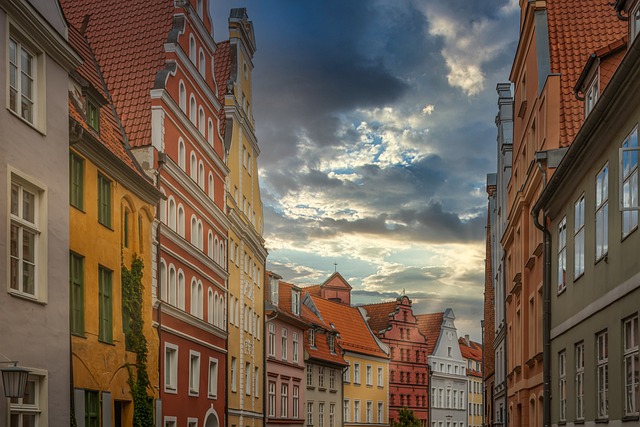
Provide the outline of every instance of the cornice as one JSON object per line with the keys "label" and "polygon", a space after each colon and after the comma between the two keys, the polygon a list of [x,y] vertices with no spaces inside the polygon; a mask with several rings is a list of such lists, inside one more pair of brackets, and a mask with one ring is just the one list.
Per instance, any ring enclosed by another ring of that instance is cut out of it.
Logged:
{"label": "cornice", "polygon": [[[260,155],[260,150],[252,123],[242,108],[239,108],[236,97],[233,95],[226,95],[233,98],[233,105],[229,105],[225,104],[224,109],[226,117],[231,119],[238,123],[243,130],[243,134],[250,142],[257,155]],[[237,141],[237,137],[233,137],[232,143]]]}
{"label": "cornice", "polygon": [[[189,314],[166,303],[160,303],[160,309],[163,314],[169,315],[183,322],[207,332],[224,340],[228,338],[228,333],[212,325]],[[161,325],[161,330],[170,332],[192,342],[196,342],[206,347],[226,354],[227,350],[192,336],[181,331],[176,330],[165,325]],[[155,320],[152,325],[156,328],[160,326]]]}
{"label": "cornice", "polygon": [[228,216],[231,225],[230,228],[245,244],[248,244],[254,253],[261,255],[263,260],[266,260],[268,253],[264,245],[265,241],[263,237],[258,234],[252,224],[243,222],[235,209],[228,209]]}
{"label": "cornice", "polygon": [[189,18],[189,23],[193,25],[197,29],[197,33],[210,50],[211,52],[215,52],[217,46],[211,35],[208,32],[202,20],[193,7],[189,4],[185,9]]}

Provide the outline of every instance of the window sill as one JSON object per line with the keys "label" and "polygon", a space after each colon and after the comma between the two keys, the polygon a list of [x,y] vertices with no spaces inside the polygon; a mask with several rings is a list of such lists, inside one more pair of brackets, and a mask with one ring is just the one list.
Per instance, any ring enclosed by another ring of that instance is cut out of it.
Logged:
{"label": "window sill", "polygon": [[560,421],[559,420],[558,425],[566,425],[567,421],[566,423],[566,420],[562,420],[564,421]]}
{"label": "window sill", "polygon": [[599,418],[595,420],[596,425],[597,424],[602,424],[609,423],[609,419],[607,418]]}
{"label": "window sill", "polygon": [[622,417],[622,422],[636,421],[640,420],[640,419],[639,415],[628,415]]}
{"label": "window sill", "polygon": [[566,283],[563,288],[557,292],[557,296],[559,296],[565,292],[566,290]]}
{"label": "window sill", "polygon": [[109,225],[107,225],[103,223],[98,220],[98,223],[107,229],[111,231],[116,231]]}
{"label": "window sill", "polygon": [[623,242],[638,229],[638,225],[637,225],[631,229],[627,234],[623,234],[621,238],[621,242]]}
{"label": "window sill", "polygon": [[110,342],[99,339],[98,338],[98,342],[106,345],[113,346],[115,347],[115,343],[114,342]]}
{"label": "window sill", "polygon": [[73,208],[81,213],[86,214],[86,211],[82,208],[84,207],[79,207],[74,205],[70,203],[69,206]]}
{"label": "window sill", "polygon": [[16,290],[12,288],[9,288],[8,293],[13,296],[19,298],[43,305],[46,305],[46,302],[38,299],[38,298],[33,295]]}
{"label": "window sill", "polygon": [[596,265],[600,263],[603,260],[606,262],[604,263],[608,263],[608,251],[607,251],[598,258],[595,261],[594,265]]}
{"label": "window sill", "polygon": [[10,108],[7,107],[7,110],[15,117],[26,125],[30,127],[39,133],[44,136],[46,136],[46,132],[38,128],[37,124],[32,123],[27,120],[23,118]]}
{"label": "window sill", "polygon": [[579,274],[580,275],[574,276],[573,280],[574,284],[585,275],[584,271]]}
{"label": "window sill", "polygon": [[191,397],[199,397],[199,392],[194,390],[189,390],[188,395]]}
{"label": "window sill", "polygon": [[579,419],[574,421],[574,425],[583,425],[585,424],[585,420],[583,419]]}
{"label": "window sill", "polygon": [[165,386],[164,391],[166,393],[173,394],[177,394],[177,389],[170,387]]}
{"label": "window sill", "polygon": [[79,333],[71,332],[71,335],[75,337],[83,339],[87,339],[86,335],[85,335],[81,333]]}

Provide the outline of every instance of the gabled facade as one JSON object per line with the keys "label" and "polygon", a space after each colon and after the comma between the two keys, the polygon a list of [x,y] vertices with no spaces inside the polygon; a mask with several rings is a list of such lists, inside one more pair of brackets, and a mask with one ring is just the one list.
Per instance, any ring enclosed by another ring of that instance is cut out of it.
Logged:
{"label": "gabled facade", "polygon": [[0,69],[0,172],[0,239],[0,274],[3,289],[0,293],[0,316],[1,368],[6,368],[8,359],[31,371],[25,397],[21,399],[0,399],[0,424],[51,426],[70,425],[70,403],[69,290],[68,250],[69,246],[68,175],[69,138],[67,97],[68,73],[80,65],[81,59],[67,43],[67,25],[55,0],[11,1],[2,0],[0,4],[0,55],[3,59]]}
{"label": "gabled facade", "polygon": [[467,395],[468,427],[483,427],[484,413],[483,408],[484,404],[483,399],[483,379],[482,375],[483,369],[483,349],[481,344],[470,340],[469,335],[465,335],[465,337],[458,340],[461,354],[466,367],[468,397]]}
{"label": "gabled facade", "polygon": [[[576,85],[576,93],[584,104],[585,119],[571,146],[532,211],[547,226],[551,267],[548,273],[551,296],[550,354],[551,358],[551,385],[554,397],[551,408],[551,424],[572,426],[582,424],[637,425],[640,408],[638,338],[638,302],[640,298],[640,272],[636,256],[640,243],[638,232],[638,187],[637,174],[638,126],[640,107],[636,97],[629,95],[637,92],[640,72],[640,42],[636,34],[638,2],[618,1],[607,13],[629,19],[620,23],[628,26],[621,36],[628,32],[628,47],[622,50],[624,56],[618,66],[614,53],[607,58],[600,54],[615,43],[597,47],[596,54],[584,63],[583,76],[592,73],[599,75],[598,88],[582,83]],[[596,91],[591,100],[588,96],[590,86]],[[613,64],[615,72],[608,73],[604,70]]]}
{"label": "gabled facade", "polygon": [[427,345],[427,339],[419,331],[417,321],[412,309],[412,301],[405,294],[394,301],[360,306],[366,311],[366,318],[370,328],[390,349],[389,388],[389,417],[390,423],[398,418],[399,409],[405,408],[410,409],[420,421],[423,427],[428,426],[429,414],[428,384]]}
{"label": "gabled facade", "polygon": [[[152,259],[153,247],[152,232],[156,206],[162,196],[145,175],[127,146],[107,89],[88,42],[76,28],[69,27],[69,42],[83,59],[83,64],[70,75],[68,87],[70,136],[69,145],[69,219],[71,223],[69,249],[70,330],[71,334],[73,394],[73,415],[77,426],[106,425],[132,425],[134,417],[133,393],[130,386],[138,378],[148,378],[147,396],[153,401],[157,398],[158,374],[158,335],[152,324]],[[141,272],[140,280],[126,280],[125,270]],[[147,371],[141,374],[139,362],[144,357]]]}
{"label": "gabled facade", "polygon": [[[253,57],[256,47],[252,22],[248,18],[246,9],[231,9],[229,20],[229,41],[219,42],[215,57],[218,95],[223,106],[221,113],[226,161],[230,172],[221,190],[226,193],[226,211],[229,222],[228,248],[229,294],[228,302],[229,362],[227,374],[231,381],[227,383],[229,426],[246,427],[259,427],[263,425],[265,394],[264,373],[265,343],[261,338],[264,321],[265,269],[266,251],[263,237],[263,220],[258,173],[258,159],[260,152],[254,129],[252,89]],[[247,367],[255,380],[251,387],[242,380],[247,374]],[[231,387],[235,380],[236,387]]]}
{"label": "gabled facade", "polygon": [[[308,326],[301,316],[301,289],[291,284],[282,282],[280,277],[268,271],[267,275],[268,283],[268,294],[265,303],[265,312],[266,373],[267,407],[265,423],[268,426],[279,426],[286,425],[303,427],[304,423],[305,384],[304,337]],[[254,381],[258,381],[256,376]]]}
{"label": "gabled facade", "polygon": [[[213,30],[207,2],[199,0],[169,2],[141,0],[123,2],[115,1],[62,0],[65,17],[84,32],[102,69],[104,79],[134,155],[164,197],[154,224],[156,240],[153,258],[157,264],[148,270],[155,279],[151,289],[154,297],[154,324],[159,334],[159,399],[156,417],[164,427],[181,425],[213,427],[226,424],[227,320],[227,239],[229,223],[225,213],[225,183],[230,170],[225,161],[221,112],[223,108],[218,96],[214,57],[218,47],[212,37]],[[145,25],[140,25],[141,16],[145,18]]]}
{"label": "gabled facade", "polygon": [[468,422],[467,407],[467,382],[466,367],[460,351],[455,323],[455,317],[453,310],[449,308],[443,313],[417,315],[419,331],[428,339],[428,362],[430,369],[429,385],[431,392],[430,421],[431,425],[442,426],[463,427]]}

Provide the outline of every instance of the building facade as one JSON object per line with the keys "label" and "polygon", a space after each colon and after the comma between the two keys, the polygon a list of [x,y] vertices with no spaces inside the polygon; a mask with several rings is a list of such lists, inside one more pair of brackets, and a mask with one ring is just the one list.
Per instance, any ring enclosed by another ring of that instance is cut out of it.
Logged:
{"label": "building facade", "polygon": [[67,96],[69,73],[82,62],[67,42],[67,25],[56,0],[2,0],[0,4],[0,43],[3,60],[0,69],[0,97],[4,106],[0,109],[0,206],[0,219],[3,243],[0,247],[0,274],[3,278],[4,287],[0,297],[0,343],[0,368],[6,368],[11,360],[30,371],[25,397],[17,399],[0,399],[0,418],[3,424],[53,426],[70,424],[70,391],[69,380],[71,372],[69,338],[69,269],[68,143],[69,139]]}
{"label": "building facade", "polygon": [[401,408],[409,408],[420,421],[423,427],[428,426],[428,390],[427,339],[419,331],[416,318],[412,310],[412,301],[404,294],[395,301],[360,306],[366,311],[366,318],[370,328],[390,349],[389,386],[389,417],[390,423],[398,419],[398,413]]}
{"label": "building facade", "polygon": [[640,51],[637,22],[639,3],[618,1],[614,8],[607,6],[608,16],[629,17],[628,21],[620,21],[626,29],[618,40],[597,46],[583,64],[582,72],[575,85],[576,96],[581,102],[583,123],[572,144],[534,208],[534,212],[546,223],[549,234],[551,266],[549,286],[551,290],[551,384],[553,396],[551,411],[552,425],[568,425],[607,423],[611,425],[637,425],[640,406],[638,340],[638,302],[640,298],[640,274],[635,257],[640,243],[637,232],[638,221],[637,180],[638,124],[640,116],[640,104],[628,95],[638,90],[639,57]]}
{"label": "building facade", "polygon": [[469,335],[465,335],[465,338],[459,338],[459,345],[461,354],[466,367],[468,396],[467,397],[468,421],[467,425],[470,427],[479,427],[483,426],[484,415],[483,386],[483,379],[482,375],[483,369],[483,346],[479,343],[470,340]]}
{"label": "building facade", "polygon": [[495,302],[496,304],[493,276],[493,257],[495,256],[493,252],[493,242],[495,242],[496,224],[496,187],[497,173],[487,174],[486,192],[488,196],[487,225],[486,231],[485,262],[484,305],[483,304],[484,316],[482,327],[483,343],[490,343],[486,352],[483,348],[483,366],[482,373],[484,408],[484,419],[486,424],[493,425],[495,421],[494,417],[493,402],[495,387],[495,353],[493,347],[493,343],[495,340]]}
{"label": "building facade", "polygon": [[[229,40],[219,43],[216,52],[218,94],[223,106],[222,112],[225,151],[229,174],[224,185],[226,196],[226,211],[229,221],[228,254],[229,287],[228,310],[228,352],[229,363],[227,373],[231,381],[227,383],[229,426],[258,427],[263,425],[265,394],[264,373],[265,343],[262,339],[264,324],[265,263],[267,254],[263,237],[263,216],[258,177],[258,159],[260,151],[255,134],[252,106],[252,89],[253,57],[256,47],[252,22],[248,18],[246,9],[231,9],[228,21],[229,29]],[[254,379],[253,384],[246,384],[247,368]],[[236,386],[231,388],[234,378]]]}

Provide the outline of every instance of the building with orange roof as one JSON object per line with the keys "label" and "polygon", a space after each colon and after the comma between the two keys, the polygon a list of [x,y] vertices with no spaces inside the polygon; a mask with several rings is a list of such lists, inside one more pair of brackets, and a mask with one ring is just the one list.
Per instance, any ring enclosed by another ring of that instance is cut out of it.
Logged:
{"label": "building with orange roof", "polygon": [[[227,260],[229,220],[227,216],[225,183],[229,174],[221,113],[223,109],[217,89],[228,82],[217,82],[215,55],[219,45],[212,38],[213,30],[207,2],[202,0],[154,1],[145,0],[119,1],[61,0],[61,4],[67,20],[85,35],[101,68],[103,77],[132,151],[147,174],[164,196],[155,223],[154,265],[149,266],[148,274],[155,279],[150,290],[155,299],[153,324],[159,334],[159,401],[155,418],[166,427],[185,425],[216,427],[227,424],[227,305],[228,281]],[[257,413],[244,426],[262,425],[262,415]],[[253,403],[262,395],[252,388],[250,396],[242,396]]]}
{"label": "building with orange roof", "polygon": [[[592,52],[623,37],[626,29],[613,13],[608,3],[600,0],[581,1],[571,0],[531,1],[520,0],[520,36],[509,79],[514,85],[514,104],[512,174],[507,187],[507,224],[504,234],[500,237],[505,259],[505,294],[506,306],[505,319],[507,358],[507,420],[510,425],[550,425],[551,389],[550,379],[551,355],[549,347],[549,312],[550,288],[543,286],[543,234],[537,227],[538,218],[531,217],[531,209],[566,149],[573,141],[584,119],[584,105],[574,96],[574,87],[582,71],[585,61]],[[581,274],[581,266],[576,276]]]}
{"label": "building with orange roof", "polygon": [[305,400],[305,388],[303,384],[305,373],[304,348],[303,344],[304,336],[308,326],[301,314],[301,289],[295,285],[281,281],[281,277],[271,272],[267,272],[267,286],[265,286],[265,308],[266,382],[267,396],[265,425],[270,426],[290,425],[300,427],[304,425],[303,409]]}
{"label": "building with orange roof", "polygon": [[376,337],[366,322],[364,309],[349,306],[351,285],[336,271],[320,288],[320,294],[328,295],[331,300],[305,292],[302,303],[336,332],[339,346],[344,350],[343,356],[347,366],[343,373],[343,387],[342,416],[344,426],[369,425],[383,426],[389,424],[388,411],[388,394],[389,356],[390,352],[389,347]]}
{"label": "building with orange roof", "polygon": [[466,335],[458,339],[461,354],[466,366],[468,395],[467,399],[468,419],[467,427],[483,427],[484,404],[483,399],[484,392],[483,387],[483,346],[479,343],[470,340],[469,335]]}
{"label": "building with orange roof", "polygon": [[[69,238],[70,318],[72,375],[74,394],[73,415],[77,426],[94,425],[100,421],[103,425],[132,425],[134,417],[153,421],[153,401],[158,398],[158,332],[153,326],[152,268],[153,262],[153,228],[155,213],[161,194],[147,177],[130,150],[97,61],[88,42],[77,28],[69,26],[69,42],[83,59],[83,64],[70,74],[68,101],[70,117],[69,164],[69,218],[72,225]],[[135,395],[132,384],[140,385],[144,393]],[[146,403],[148,412],[142,409]]]}
{"label": "building with orange roof", "polygon": [[389,417],[390,423],[398,419],[398,413],[400,409],[405,408],[410,409],[421,422],[422,427],[427,427],[429,418],[428,413],[428,391],[427,338],[419,331],[417,319],[412,310],[412,301],[404,294],[394,301],[360,306],[366,313],[366,318],[370,328],[390,349],[389,396]]}
{"label": "building with orange roof", "polygon": [[431,392],[431,400],[429,410],[430,425],[443,426],[463,426],[468,422],[467,407],[467,384],[466,367],[461,354],[455,324],[455,316],[453,310],[449,308],[442,313],[436,313],[417,315],[418,327],[422,335],[427,337],[428,362],[430,371],[430,375],[428,380]]}
{"label": "building with orange roof", "polygon": [[70,422],[70,386],[71,360],[69,340],[69,205],[68,201],[69,119],[68,99],[69,73],[81,64],[81,59],[68,42],[68,26],[61,14],[56,0],[14,0],[0,2],[0,40],[3,62],[0,72],[2,107],[0,111],[0,221],[0,272],[3,282],[0,298],[0,369],[8,368],[8,359],[29,371],[24,397],[8,399],[0,390],[0,425],[35,425],[68,426]]}
{"label": "building with orange roof", "polygon": [[[640,240],[638,232],[638,129],[640,106],[636,95],[640,87],[640,42],[638,22],[640,2],[619,0],[612,4],[603,4],[606,20],[614,19],[622,29],[616,40],[602,39],[602,34],[612,35],[610,29],[603,28],[593,34],[579,34],[576,42],[589,43],[589,53],[581,58],[579,77],[574,85],[574,97],[584,119],[563,159],[532,208],[532,213],[545,228],[545,282],[550,291],[549,347],[550,363],[549,380],[552,392],[552,404],[550,408],[550,425],[638,425],[640,410],[639,318],[640,278],[637,256]],[[593,46],[594,39],[601,42]]]}

